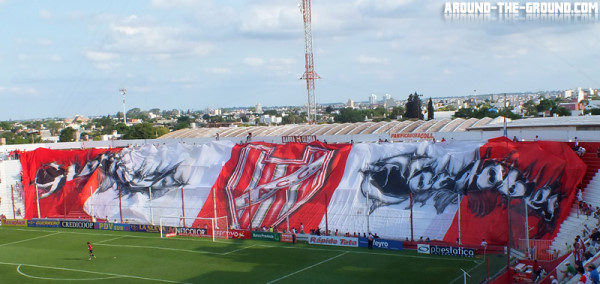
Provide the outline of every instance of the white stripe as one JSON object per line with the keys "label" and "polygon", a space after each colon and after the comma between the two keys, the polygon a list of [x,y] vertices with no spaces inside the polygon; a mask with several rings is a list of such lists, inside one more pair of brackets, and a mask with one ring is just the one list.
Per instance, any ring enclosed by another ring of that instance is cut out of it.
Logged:
{"label": "white stripe", "polygon": [[302,269],[289,274],[279,278],[266,283],[267,284],[273,283],[291,276],[309,269],[324,263],[332,260],[339,257],[344,255],[348,253],[349,252],[345,252],[338,255],[325,260]]}
{"label": "white stripe", "polygon": [[119,278],[124,278],[121,276],[110,276],[106,277],[90,278],[52,278],[29,275],[25,273],[20,270],[22,264],[19,264],[17,268],[17,272],[22,275],[29,278],[45,280],[49,280],[68,281],[88,281],[101,280]]}
{"label": "white stripe", "polygon": [[61,233],[62,232],[57,232],[50,234],[36,237],[27,239],[25,239],[13,242],[8,243],[0,244],[0,246],[12,245],[13,244],[24,242],[37,239],[46,237],[54,235]]}
{"label": "white stripe", "polygon": [[100,272],[91,271],[75,269],[57,267],[28,264],[10,263],[4,262],[0,262],[0,264],[9,265],[21,266],[21,265],[25,266],[29,266],[39,268],[53,269],[57,270],[70,271],[87,273],[112,276],[119,277],[131,278],[145,280],[164,282],[170,283],[187,284],[191,284],[193,283],[168,280],[159,279],[151,278],[136,276],[120,274]]}
{"label": "white stripe", "polygon": [[253,245],[251,246],[246,247],[231,251],[225,253],[221,253],[221,255],[225,255],[236,252],[246,249],[253,247],[255,246]]}
{"label": "white stripe", "polygon": [[117,237],[101,241],[94,243],[97,244],[101,244],[103,243],[112,241],[118,239],[125,237],[126,236],[119,236],[121,237]]}
{"label": "white stripe", "polygon": [[222,254],[220,253],[204,251],[193,250],[181,249],[169,248],[150,246],[146,246],[126,245],[120,245],[100,244],[95,244],[99,246],[119,247],[134,248],[155,249],[173,251],[178,251],[194,253],[207,254]]}

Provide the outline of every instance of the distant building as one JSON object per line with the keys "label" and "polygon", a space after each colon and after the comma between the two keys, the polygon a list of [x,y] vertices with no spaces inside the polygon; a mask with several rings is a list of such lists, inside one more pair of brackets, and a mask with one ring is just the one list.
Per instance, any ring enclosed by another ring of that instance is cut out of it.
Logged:
{"label": "distant building", "polygon": [[371,94],[369,98],[369,103],[370,105],[374,105],[377,104],[377,96],[375,94]]}
{"label": "distant building", "polygon": [[259,103],[256,104],[256,108],[255,112],[260,114],[263,113],[262,105]]}
{"label": "distant building", "polygon": [[354,102],[352,99],[348,99],[347,103],[347,107],[353,108],[355,107]]}

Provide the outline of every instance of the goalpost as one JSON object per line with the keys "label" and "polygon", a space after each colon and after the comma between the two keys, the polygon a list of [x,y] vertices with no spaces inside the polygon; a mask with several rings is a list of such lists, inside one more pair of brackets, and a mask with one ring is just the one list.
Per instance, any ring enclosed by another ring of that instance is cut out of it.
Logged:
{"label": "goalpost", "polygon": [[228,221],[227,216],[212,218],[184,217],[172,216],[162,216],[159,218],[160,238],[165,238],[179,236],[204,237],[211,237],[214,242],[217,239],[228,239]]}

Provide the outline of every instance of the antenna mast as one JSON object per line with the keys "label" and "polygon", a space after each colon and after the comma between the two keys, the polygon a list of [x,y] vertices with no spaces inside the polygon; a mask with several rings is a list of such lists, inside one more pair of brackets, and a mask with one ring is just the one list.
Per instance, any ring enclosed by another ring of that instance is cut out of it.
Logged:
{"label": "antenna mast", "polygon": [[320,76],[315,71],[313,59],[312,41],[311,20],[311,0],[303,0],[300,8],[303,15],[305,38],[305,72],[301,78],[301,79],[306,80],[308,97],[307,117],[308,123],[316,123],[316,108],[315,85],[315,79],[320,79]]}
{"label": "antenna mast", "polygon": [[123,108],[123,121],[126,125],[126,115],[125,98],[127,90],[124,88],[119,89],[123,97],[123,102],[122,100]]}

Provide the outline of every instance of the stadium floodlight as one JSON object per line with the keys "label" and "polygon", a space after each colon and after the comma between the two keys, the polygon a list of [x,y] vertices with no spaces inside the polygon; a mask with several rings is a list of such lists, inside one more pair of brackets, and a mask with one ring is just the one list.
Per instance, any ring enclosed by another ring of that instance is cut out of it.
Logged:
{"label": "stadium floodlight", "polygon": [[180,236],[201,237],[212,237],[213,242],[217,239],[228,239],[229,232],[228,227],[228,220],[227,216],[212,218],[187,217],[169,216],[161,216],[159,219],[160,234],[161,238],[164,238]]}

